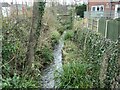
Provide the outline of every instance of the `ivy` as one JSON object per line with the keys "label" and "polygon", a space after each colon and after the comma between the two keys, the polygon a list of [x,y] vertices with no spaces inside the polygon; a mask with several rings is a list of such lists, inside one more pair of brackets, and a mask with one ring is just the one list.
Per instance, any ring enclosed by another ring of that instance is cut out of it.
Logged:
{"label": "ivy", "polygon": [[38,19],[37,17],[37,22],[36,35],[35,34],[36,38],[37,41],[40,35],[40,31],[42,26],[42,17],[44,13],[45,3],[46,2],[37,2],[38,6],[37,4],[38,12],[38,17],[37,15]]}
{"label": "ivy", "polygon": [[[74,40],[73,40],[76,44],[77,45],[79,46],[81,53],[80,52],[82,59],[82,61],[86,63],[92,64],[92,67],[91,72],[93,73],[92,76],[93,83],[95,87],[101,87],[100,84],[100,80],[99,78],[101,67],[103,60],[104,59],[105,59],[107,64],[108,64],[107,66],[106,77],[103,81],[102,83],[104,83],[104,87],[106,88],[110,88],[112,86],[113,82],[113,81],[116,77],[118,75],[119,69],[118,63],[119,53],[118,55],[119,51],[118,46],[119,44],[110,40],[104,38],[98,34],[92,31],[86,30],[77,30],[79,31],[75,32],[74,36]],[[104,58],[105,53],[106,55]]]}

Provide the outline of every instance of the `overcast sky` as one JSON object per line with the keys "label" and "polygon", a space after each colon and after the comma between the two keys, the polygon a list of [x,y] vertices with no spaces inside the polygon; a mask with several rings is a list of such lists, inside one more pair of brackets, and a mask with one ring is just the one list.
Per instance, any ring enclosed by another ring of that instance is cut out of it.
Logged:
{"label": "overcast sky", "polygon": [[[2,2],[8,2],[9,3],[13,1],[13,2],[16,2],[17,1],[18,3],[22,3],[22,2],[33,2],[34,0],[0,0],[0,1],[2,1]],[[73,3],[74,1],[79,1],[79,2],[87,1],[87,0],[55,0],[55,1],[59,1],[61,4],[63,1],[65,1],[66,3]],[[51,1],[51,0],[47,0],[47,1]],[[53,1],[53,0],[52,0]]]}
{"label": "overcast sky", "polygon": [[0,1],[4,2],[8,2],[8,3],[12,2],[16,2],[17,1],[18,3],[27,2],[32,2],[33,0],[0,0]]}

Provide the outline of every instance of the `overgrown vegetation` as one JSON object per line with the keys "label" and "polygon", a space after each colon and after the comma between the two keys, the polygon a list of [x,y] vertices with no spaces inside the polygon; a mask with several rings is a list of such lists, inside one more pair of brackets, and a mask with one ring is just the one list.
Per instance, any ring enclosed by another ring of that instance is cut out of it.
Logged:
{"label": "overgrown vegetation", "polygon": [[63,88],[92,88],[93,86],[93,84],[91,80],[92,78],[89,74],[89,70],[91,69],[91,65],[86,63],[87,64],[83,63],[82,63],[78,61],[73,60],[75,61],[71,61],[71,63],[69,60],[67,64],[64,64],[63,68],[64,72],[60,75],[59,80],[60,78],[61,82],[58,86],[58,87]]}
{"label": "overgrown vegetation", "polygon": [[[104,38],[98,34],[92,31],[86,30],[88,31],[82,30],[84,31],[78,31],[76,36],[78,36],[74,38],[77,39],[77,45],[79,42],[79,47],[81,51],[81,53],[80,53],[82,58],[81,58],[83,61],[93,65],[91,72],[92,72],[93,85],[96,87],[100,87],[101,86],[100,83],[104,82],[105,79],[106,79],[109,84],[106,83],[106,80],[105,82],[105,86],[103,87],[111,87],[112,85],[112,80],[116,77],[116,73],[117,74],[119,69],[118,68],[118,50],[117,46],[118,44],[109,40],[108,40]],[[106,69],[106,73],[104,70],[104,75],[105,74],[106,74],[106,78],[102,81],[99,80],[104,77],[100,77],[100,74],[103,73],[102,71],[101,73],[101,69],[105,69]],[[106,68],[105,67],[103,68],[101,66],[102,64],[106,65],[107,64]],[[105,63],[103,63],[103,62],[105,58]],[[110,73],[108,75],[108,72],[112,72]],[[114,69],[111,68],[115,67],[114,68]],[[109,80],[108,78],[109,75]]]}
{"label": "overgrown vegetation", "polygon": [[[99,34],[93,31],[88,30],[86,29],[82,30],[79,28],[75,30],[74,31],[74,36],[71,37],[66,39],[65,45],[63,51],[63,58],[64,62],[63,69],[63,73],[58,77],[56,78],[59,78],[61,82],[60,83],[57,87],[64,88],[101,88],[99,87],[105,88],[109,88],[114,86],[115,79],[118,75],[119,71],[118,60],[119,56],[118,55],[118,42],[114,42],[110,40],[104,38]],[[84,71],[85,69],[85,73]]]}
{"label": "overgrown vegetation", "polygon": [[[3,80],[2,87],[5,88],[25,88],[30,87],[34,88],[39,86],[38,82],[37,78],[38,79],[40,75],[40,70],[38,69],[42,67],[38,66],[40,67],[33,67],[37,65],[36,63],[38,63],[36,59],[34,61],[33,58],[30,62],[29,56],[31,57],[35,57],[34,51],[35,53],[36,51],[36,49],[30,46],[31,42],[34,43],[31,41],[38,41],[38,39],[40,35],[42,17],[44,12],[44,7],[45,3],[43,2],[38,2],[35,7],[37,10],[36,13],[33,9],[33,14],[35,14],[37,13],[37,11],[40,11],[38,16],[38,18],[40,14],[40,18],[35,21],[36,18],[34,16],[32,17],[22,17],[21,19],[21,14],[19,17],[18,13],[15,17],[3,17],[2,24],[2,36],[3,34],[2,43],[2,64],[2,82]],[[46,53],[41,53],[43,54],[47,56]],[[37,27],[33,25],[36,25],[37,23],[38,27]],[[33,52],[31,52],[31,48],[33,49]],[[32,30],[35,32],[31,33],[31,31]],[[46,57],[47,59],[52,57]],[[37,43],[35,45],[37,48]],[[31,39],[31,35],[33,35],[32,37]],[[33,53],[32,55],[29,53]],[[35,24],[33,23],[38,22]],[[41,56],[40,58],[42,58]]]}
{"label": "overgrown vegetation", "polygon": [[22,19],[18,19],[16,23],[12,23],[17,19],[4,18],[2,22],[2,32],[3,36],[2,43],[3,44],[2,47],[2,82],[3,80],[2,87],[5,88],[11,88],[15,87],[13,88],[28,87],[35,87],[36,85],[36,83],[34,79],[32,77],[31,79],[29,78],[34,76],[30,75],[26,76],[25,73],[24,65],[25,61],[27,47],[26,47],[28,43],[28,38],[29,32],[30,26],[29,28],[30,22],[31,19],[26,18]]}
{"label": "overgrown vegetation", "polygon": [[[63,33],[58,30],[64,31],[63,27],[57,18],[57,14],[56,11],[53,6],[45,8],[45,3],[43,2],[35,2],[33,8],[33,12],[32,10],[33,15],[31,15],[28,17],[20,17],[23,15],[17,15],[10,17],[3,18],[2,23],[2,28],[3,38],[2,43],[3,41],[2,50],[2,55],[3,59],[2,64],[2,79],[3,83],[2,87],[5,88],[25,88],[30,87],[32,88],[41,87],[41,83],[38,83],[41,77],[41,70],[43,69],[49,64],[53,61],[53,54],[54,46],[56,43],[57,45],[61,34]],[[17,13],[16,11],[15,15]]]}
{"label": "overgrown vegetation", "polygon": [[60,35],[58,31],[55,31],[51,33],[52,46],[54,46],[59,43],[59,41]]}
{"label": "overgrown vegetation", "polygon": [[65,40],[72,39],[72,38],[74,35],[74,31],[70,30],[68,31],[67,31],[64,38]]}
{"label": "overgrown vegetation", "polygon": [[[64,38],[65,44],[64,42],[64,47],[62,51],[63,55],[63,72],[59,73],[59,75],[55,76],[55,81],[57,78],[61,82],[56,84],[58,88],[114,88],[118,86],[119,78],[120,70],[119,61],[120,55],[119,57],[120,49],[120,41],[114,42],[108,39],[103,38],[98,32],[91,31],[86,28],[83,29],[83,23],[81,18],[77,18],[78,20],[74,19],[74,11],[72,5],[70,10],[68,10],[68,14],[62,15],[58,14],[56,7],[54,3],[49,7],[45,7],[45,2],[35,2],[33,8],[33,15],[26,16],[21,18],[22,15],[18,15],[18,11],[15,17],[3,17],[2,24],[2,36],[0,36],[0,40],[2,37],[2,67],[1,65],[2,71],[2,88],[35,88],[42,87],[40,82],[41,74],[41,70],[45,68],[47,64],[48,65],[53,62],[53,54],[54,46],[59,43],[60,38],[64,31],[66,31]],[[76,6],[76,14],[83,18],[83,13],[86,9],[86,5],[82,4],[84,5]]]}

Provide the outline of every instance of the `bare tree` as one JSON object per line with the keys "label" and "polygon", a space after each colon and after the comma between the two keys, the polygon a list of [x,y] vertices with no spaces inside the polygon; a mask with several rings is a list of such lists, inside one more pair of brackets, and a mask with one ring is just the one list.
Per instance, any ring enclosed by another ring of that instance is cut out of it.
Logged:
{"label": "bare tree", "polygon": [[43,14],[42,11],[43,10],[44,12],[44,6],[43,8],[41,11],[40,8],[41,7],[43,7],[40,5],[43,5],[39,3],[42,3],[37,1],[39,0],[35,0],[33,6],[33,11],[32,24],[30,32],[29,42],[27,50],[27,54],[26,58],[27,56],[26,61],[27,59],[26,64],[28,69],[35,67],[34,66],[34,61],[35,57],[34,56],[36,48],[37,44],[36,46],[39,37],[40,35],[40,31],[41,27],[40,29],[42,17]]}

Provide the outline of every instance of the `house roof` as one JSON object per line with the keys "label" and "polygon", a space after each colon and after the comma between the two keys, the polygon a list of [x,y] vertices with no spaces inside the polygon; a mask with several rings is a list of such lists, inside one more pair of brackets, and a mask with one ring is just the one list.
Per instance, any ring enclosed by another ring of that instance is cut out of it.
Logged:
{"label": "house roof", "polygon": [[7,2],[3,2],[1,3],[2,7],[10,7],[10,3],[9,5]]}

